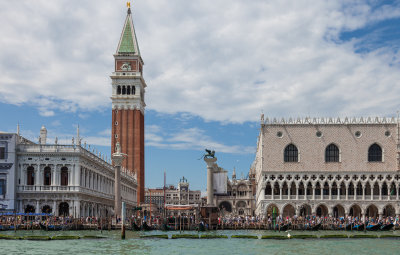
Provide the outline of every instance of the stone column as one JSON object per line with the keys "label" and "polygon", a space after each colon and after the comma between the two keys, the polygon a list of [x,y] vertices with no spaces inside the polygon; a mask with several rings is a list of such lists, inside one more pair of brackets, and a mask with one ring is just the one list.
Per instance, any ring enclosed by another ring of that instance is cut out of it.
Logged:
{"label": "stone column", "polygon": [[399,200],[399,191],[398,193],[399,186],[396,185],[396,200]]}
{"label": "stone column", "polygon": [[214,203],[213,199],[214,199],[213,179],[213,170],[215,163],[217,160],[217,158],[206,158],[205,156],[204,161],[206,162],[207,166],[207,205],[213,205]]}
{"label": "stone column", "polygon": [[354,190],[354,200],[358,199],[357,198],[357,188],[355,185]]}
{"label": "stone column", "polygon": [[338,187],[337,190],[337,200],[340,200],[340,187]]}
{"label": "stone column", "polygon": [[299,187],[300,186],[296,185],[296,200],[299,200]]}
{"label": "stone column", "polygon": [[323,200],[323,187],[321,186],[320,190],[321,194],[320,195],[320,199]]}
{"label": "stone column", "polygon": [[121,216],[121,205],[122,207],[121,200],[121,166],[124,156],[120,151],[119,147],[119,143],[117,141],[117,152],[112,155],[112,159],[115,166],[115,172],[114,189],[115,199],[114,212],[116,217]]}
{"label": "stone column", "polygon": [[52,165],[51,168],[51,186],[57,186],[56,179],[56,171],[57,165]]}
{"label": "stone column", "polygon": [[52,212],[54,216],[57,216],[58,215],[57,211],[58,213],[56,200],[53,200],[53,206],[52,210],[53,208]]}
{"label": "stone column", "polygon": [[363,191],[362,200],[365,200],[365,190],[366,188],[364,184],[362,187]]}
{"label": "stone column", "polygon": [[307,185],[305,185],[304,192],[304,198],[302,199],[306,200],[307,198],[307,194],[308,196],[307,191]]}
{"label": "stone column", "polygon": [[36,208],[35,212],[38,213],[40,213],[40,207],[39,209],[40,204],[39,206],[39,200],[36,200],[36,206],[35,210]]}
{"label": "stone column", "polygon": [[373,193],[374,189],[372,184],[371,189],[371,198],[369,199],[373,200],[373,199],[374,191]]}
{"label": "stone column", "polygon": [[348,200],[348,192],[349,194],[348,189],[349,188],[347,184],[346,186],[346,198],[344,199]]}
{"label": "stone column", "polygon": [[291,198],[291,188],[292,187],[288,186],[288,200],[292,199]]}
{"label": "stone column", "polygon": [[391,191],[390,190],[391,186],[389,187],[388,188],[388,195],[387,193],[388,197],[388,200],[390,200]]}
{"label": "stone column", "polygon": [[329,200],[332,200],[332,188],[333,187],[329,186]]}
{"label": "stone column", "polygon": [[379,200],[382,200],[382,185],[379,185]]}
{"label": "stone column", "polygon": [[312,186],[312,190],[313,192],[312,196],[312,200],[315,200],[315,191],[316,187],[314,186]]}
{"label": "stone column", "polygon": [[74,186],[80,186],[81,170],[80,166],[78,164],[78,168],[75,164],[74,166],[74,170],[75,174],[73,175],[75,175]]}
{"label": "stone column", "polygon": [[282,200],[283,190],[282,186],[281,188],[280,186],[280,200]]}

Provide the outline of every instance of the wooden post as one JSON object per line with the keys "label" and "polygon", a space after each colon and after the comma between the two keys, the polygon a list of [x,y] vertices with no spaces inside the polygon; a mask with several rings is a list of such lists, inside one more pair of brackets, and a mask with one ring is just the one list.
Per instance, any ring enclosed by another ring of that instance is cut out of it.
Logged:
{"label": "wooden post", "polygon": [[124,240],[125,238],[125,218],[126,210],[126,206],[125,202],[122,202],[122,206],[121,219],[121,239]]}

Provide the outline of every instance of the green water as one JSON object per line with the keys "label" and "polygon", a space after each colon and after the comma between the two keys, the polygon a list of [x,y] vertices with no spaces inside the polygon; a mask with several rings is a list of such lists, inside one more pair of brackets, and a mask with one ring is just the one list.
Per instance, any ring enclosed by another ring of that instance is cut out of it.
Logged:
{"label": "green water", "polygon": [[[140,235],[168,234],[170,238],[172,234],[180,234],[174,231],[168,232],[155,231],[143,233],[127,231],[126,240],[120,241],[120,231],[76,231],[56,232],[34,231],[17,231],[17,233],[7,231],[0,234],[23,236],[36,235],[46,235],[51,236],[55,235],[102,236],[106,239],[87,239],[40,241],[18,240],[0,240],[0,254],[125,254],[226,254],[230,255],[237,254],[392,254],[400,254],[400,239],[354,239],[350,238],[342,239],[293,239],[289,240],[243,239],[171,239],[139,239]],[[226,235],[255,235],[260,237],[264,235],[287,235],[283,232],[261,231],[214,231],[206,233]],[[292,231],[291,235],[302,234],[315,234],[319,235],[330,234],[361,234],[359,233],[326,231],[310,232]],[[197,234],[197,232],[184,231],[183,234]],[[381,233],[380,234],[393,234],[392,232]],[[400,235],[396,230],[395,235]]]}

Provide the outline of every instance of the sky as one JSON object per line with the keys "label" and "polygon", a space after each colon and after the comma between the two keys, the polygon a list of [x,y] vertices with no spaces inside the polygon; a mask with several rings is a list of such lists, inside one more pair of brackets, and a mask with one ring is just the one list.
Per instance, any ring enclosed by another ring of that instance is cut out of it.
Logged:
{"label": "sky", "polygon": [[[304,0],[289,1],[281,0],[248,1],[230,0],[136,0],[131,3],[133,19],[144,66],[144,77],[146,81],[145,144],[146,187],[163,186],[163,174],[166,170],[168,184],[176,184],[183,175],[188,179],[191,189],[206,190],[206,164],[200,159],[205,148],[214,149],[218,159],[217,163],[231,174],[234,167],[238,176],[247,174],[255,156],[261,113],[270,118],[311,117],[395,116],[400,108],[400,1],[326,1]],[[36,141],[42,124],[46,126],[50,144],[58,137],[59,142],[70,143],[79,124],[82,139],[109,158],[110,154],[111,104],[111,81],[109,77],[114,67],[113,59],[126,15],[126,1],[89,0],[19,1],[0,0],[0,95],[1,131],[15,132],[18,122],[23,136]]]}

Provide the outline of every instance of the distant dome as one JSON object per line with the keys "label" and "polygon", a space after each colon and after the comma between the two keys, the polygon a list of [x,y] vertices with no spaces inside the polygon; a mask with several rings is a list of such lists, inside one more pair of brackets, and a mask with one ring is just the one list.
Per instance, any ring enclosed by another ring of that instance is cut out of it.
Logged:
{"label": "distant dome", "polygon": [[44,125],[42,125],[41,130],[47,130]]}

